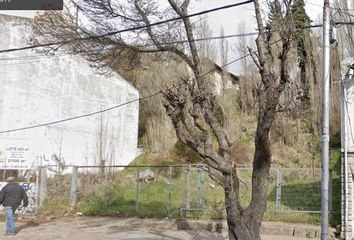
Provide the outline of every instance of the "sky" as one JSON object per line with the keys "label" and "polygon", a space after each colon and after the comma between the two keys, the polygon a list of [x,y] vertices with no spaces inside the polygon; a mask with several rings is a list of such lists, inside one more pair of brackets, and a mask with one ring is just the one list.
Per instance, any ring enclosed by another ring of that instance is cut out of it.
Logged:
{"label": "sky", "polygon": [[[220,27],[223,26],[226,34],[234,34],[237,28],[238,22],[244,19],[249,27],[248,31],[254,31],[255,29],[254,11],[253,4],[248,4],[208,14],[210,21],[210,26],[214,33],[219,33]],[[192,10],[190,12],[200,11],[222,6],[224,5],[233,4],[237,2],[241,2],[244,0],[198,0],[194,5]],[[308,2],[306,10],[308,14],[313,20],[317,19],[320,14],[321,16],[323,1],[321,0],[305,0],[305,2]],[[34,17],[36,13],[35,11],[0,11],[0,14],[4,14],[20,16],[29,17]],[[230,19],[234,19],[231,22]],[[159,0],[162,1],[167,1],[165,0]]]}
{"label": "sky", "polygon": [[[248,27],[247,31],[255,31],[256,25],[255,23],[253,3],[247,4],[232,8],[211,13],[208,14],[209,20],[210,25],[214,32],[214,34],[218,34],[221,26],[223,26],[226,34],[232,34],[236,33],[238,22],[244,19]],[[197,2],[195,9],[196,11],[205,10],[244,1],[244,0],[202,0]],[[322,16],[322,10],[323,0],[311,0],[311,3],[309,0],[305,0],[305,2],[308,2],[306,9],[307,13],[311,19],[316,20],[320,14]]]}
{"label": "sky", "polygon": [[[209,13],[208,15],[209,25],[213,32],[213,36],[218,36],[220,32],[220,28],[223,27],[225,35],[240,33],[238,29],[238,26],[241,21],[245,21],[246,25],[245,32],[256,32],[256,27],[254,13],[253,3],[243,5],[215,12]],[[197,0],[192,2],[192,7],[189,12],[192,13],[214,8],[235,3],[245,1],[243,0]],[[306,4],[306,9],[307,13],[310,17],[314,21],[322,17],[322,12],[323,0],[305,0]],[[28,17],[34,17],[36,13],[35,11],[0,11],[0,14],[5,14],[21,16]],[[239,74],[240,72],[240,65],[236,63],[230,66],[229,69],[232,73]],[[230,51],[229,56],[229,60],[231,61],[236,58],[238,58],[237,53]],[[230,39],[228,44],[232,46],[235,45],[236,39]],[[216,47],[219,43],[215,43]],[[168,1],[166,0],[159,0],[162,1]]]}

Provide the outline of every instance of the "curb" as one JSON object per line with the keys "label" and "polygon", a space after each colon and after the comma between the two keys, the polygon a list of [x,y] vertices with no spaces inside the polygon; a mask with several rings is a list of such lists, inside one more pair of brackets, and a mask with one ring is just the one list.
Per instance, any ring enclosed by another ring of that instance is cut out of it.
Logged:
{"label": "curb", "polygon": [[[289,236],[299,238],[320,239],[321,235],[321,230],[320,226],[311,225],[307,224],[285,223],[279,222],[263,222],[261,228],[261,234],[270,235],[276,235]],[[227,231],[227,225],[226,221],[200,220],[175,220],[177,230],[200,230],[202,229],[210,231],[220,232]],[[334,229],[330,228],[330,239],[335,239]]]}

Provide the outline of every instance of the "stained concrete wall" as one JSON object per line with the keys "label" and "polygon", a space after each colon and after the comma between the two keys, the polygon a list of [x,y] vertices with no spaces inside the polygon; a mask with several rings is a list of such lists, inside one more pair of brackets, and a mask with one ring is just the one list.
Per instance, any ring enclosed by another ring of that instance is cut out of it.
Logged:
{"label": "stained concrete wall", "polygon": [[[21,51],[0,55],[0,130],[5,130],[24,127],[90,113],[121,104],[139,98],[139,92],[118,74],[113,72],[110,76],[104,76],[96,73],[82,57],[63,54],[56,56],[42,56],[34,51]],[[51,164],[55,163],[51,158],[52,154],[60,155],[66,164],[83,165],[93,165],[98,164],[98,152],[103,149],[101,154],[108,164],[127,164],[137,156],[138,114],[139,102],[132,103],[105,113],[38,128],[14,132],[0,135],[0,161],[6,159],[6,147],[15,145],[28,147],[28,159],[34,164]],[[25,46],[29,44],[27,40],[30,36],[32,19],[0,15],[0,49],[5,49]]]}
{"label": "stained concrete wall", "polygon": [[[346,97],[342,94],[341,119],[341,152],[342,150],[341,177],[342,196],[341,205],[341,215],[342,219],[341,223],[342,231],[342,237],[346,239],[352,239],[354,236],[354,216],[353,212],[354,206],[354,190],[354,186],[353,182],[354,178],[354,79],[345,80]],[[342,73],[344,77],[344,75],[348,69],[348,65],[349,66],[354,63],[354,58],[350,58],[343,61]],[[347,165],[345,165],[345,151],[347,158]],[[345,111],[347,111],[347,116],[343,116]],[[345,173],[347,174],[347,178],[345,180]],[[346,142],[345,139],[345,134],[346,136]],[[347,183],[344,181],[347,180]]]}

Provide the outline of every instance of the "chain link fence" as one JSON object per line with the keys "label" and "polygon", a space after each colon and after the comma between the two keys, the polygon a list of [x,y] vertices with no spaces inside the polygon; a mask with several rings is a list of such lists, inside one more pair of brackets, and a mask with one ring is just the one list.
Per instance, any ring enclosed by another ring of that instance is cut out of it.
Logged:
{"label": "chain link fence", "polygon": [[[223,189],[212,180],[204,170],[205,166],[201,165],[177,165],[175,166],[108,166],[104,167],[94,166],[71,166],[64,171],[47,171],[46,197],[49,199],[61,197],[69,201],[72,206],[76,206],[81,213],[88,214],[151,217],[162,217],[199,216],[204,215],[211,218],[223,218],[225,213],[224,208],[224,196]],[[320,217],[321,209],[321,169],[289,168],[271,168],[269,178],[267,205],[267,211],[269,215],[294,214],[316,214]],[[243,206],[247,206],[251,200],[252,184],[252,168],[244,166],[237,169],[240,182],[240,195]],[[330,193],[329,206],[332,214],[332,177],[330,183]]]}

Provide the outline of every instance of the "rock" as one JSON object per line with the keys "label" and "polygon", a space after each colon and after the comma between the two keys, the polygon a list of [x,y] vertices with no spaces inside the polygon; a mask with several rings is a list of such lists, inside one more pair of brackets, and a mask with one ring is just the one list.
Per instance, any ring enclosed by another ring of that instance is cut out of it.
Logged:
{"label": "rock", "polygon": [[152,181],[154,181],[155,177],[153,172],[149,169],[148,169],[144,171],[140,173],[139,172],[139,176],[138,180],[141,181],[147,182]]}
{"label": "rock", "polygon": [[55,219],[55,216],[51,215],[50,215],[46,217],[46,220],[49,221]]}
{"label": "rock", "polygon": [[214,184],[210,183],[209,182],[209,186],[211,189],[215,189],[216,186]]}

